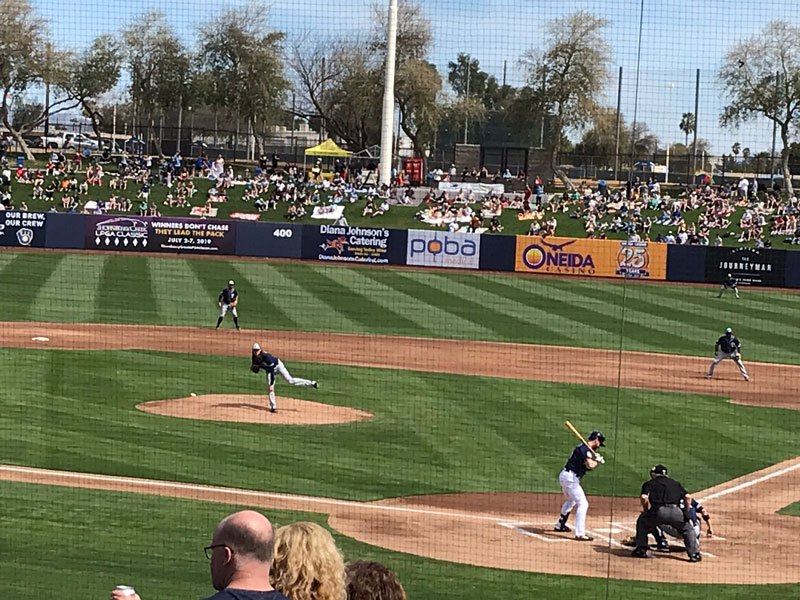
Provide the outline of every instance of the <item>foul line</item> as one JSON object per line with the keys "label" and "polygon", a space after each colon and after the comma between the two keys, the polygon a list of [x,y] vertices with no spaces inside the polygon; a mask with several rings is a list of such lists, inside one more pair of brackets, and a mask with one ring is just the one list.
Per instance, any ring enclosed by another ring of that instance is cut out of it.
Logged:
{"label": "foul line", "polygon": [[767,474],[750,481],[742,483],[726,489],[702,497],[704,502],[741,490],[764,481],[781,475],[794,470],[800,468],[800,463],[799,463],[772,473]]}
{"label": "foul line", "polygon": [[[54,470],[6,465],[0,465],[0,471],[49,476],[78,480],[85,480],[121,484],[135,484],[148,488],[175,489],[222,494],[299,502],[383,511],[408,513],[496,522],[509,519],[500,516],[493,516],[432,510],[417,508],[383,505],[355,501],[339,500],[331,498],[296,495],[254,490],[172,482],[117,476]],[[60,485],[55,482],[40,482],[45,485]],[[123,493],[142,493],[135,490],[124,490]],[[205,498],[197,499],[208,502],[216,502]],[[304,510],[296,508],[287,510]]]}

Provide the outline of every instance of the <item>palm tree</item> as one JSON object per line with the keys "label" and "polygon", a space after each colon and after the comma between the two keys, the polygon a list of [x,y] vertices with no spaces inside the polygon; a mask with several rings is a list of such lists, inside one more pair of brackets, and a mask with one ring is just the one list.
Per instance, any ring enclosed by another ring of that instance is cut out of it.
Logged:
{"label": "palm tree", "polygon": [[688,135],[696,130],[696,119],[694,113],[688,112],[683,114],[679,125],[679,129],[685,134],[685,146],[688,146]]}

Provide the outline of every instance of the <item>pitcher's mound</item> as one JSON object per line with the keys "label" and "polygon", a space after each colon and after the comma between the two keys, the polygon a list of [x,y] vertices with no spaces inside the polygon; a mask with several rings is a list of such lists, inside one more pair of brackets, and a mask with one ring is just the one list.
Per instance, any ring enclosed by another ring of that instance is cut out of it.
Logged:
{"label": "pitcher's mound", "polygon": [[374,415],[368,412],[346,407],[284,397],[276,397],[278,413],[270,413],[267,395],[210,394],[168,400],[152,401],[138,404],[136,408],[145,412],[174,417],[204,420],[266,424],[303,425],[337,424],[371,419]]}

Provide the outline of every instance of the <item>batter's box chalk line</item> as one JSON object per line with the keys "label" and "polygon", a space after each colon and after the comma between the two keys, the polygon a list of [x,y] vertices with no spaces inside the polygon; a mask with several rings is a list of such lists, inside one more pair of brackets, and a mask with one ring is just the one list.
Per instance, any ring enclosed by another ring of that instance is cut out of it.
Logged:
{"label": "batter's box chalk line", "polygon": [[[552,527],[552,523],[537,523],[513,521],[498,521],[497,524],[532,538],[549,543],[558,542],[571,542],[571,537],[550,537],[543,535],[524,529],[524,527]],[[610,536],[613,534],[622,533],[623,529],[617,528],[620,527],[631,532],[636,530],[624,523],[611,522],[612,527],[588,529],[586,531],[600,542],[606,542],[614,546],[622,548],[628,548],[619,541]],[[709,558],[717,558],[714,554],[700,550],[702,555]]]}

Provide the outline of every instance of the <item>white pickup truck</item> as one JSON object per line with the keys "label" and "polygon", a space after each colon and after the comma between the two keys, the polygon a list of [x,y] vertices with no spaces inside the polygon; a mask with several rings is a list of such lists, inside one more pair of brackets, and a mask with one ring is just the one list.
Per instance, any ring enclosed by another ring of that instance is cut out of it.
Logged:
{"label": "white pickup truck", "polygon": [[80,133],[64,132],[60,132],[56,135],[44,136],[41,137],[41,147],[48,148],[77,149],[83,149],[87,148],[91,150],[97,150],[99,146],[97,140]]}

